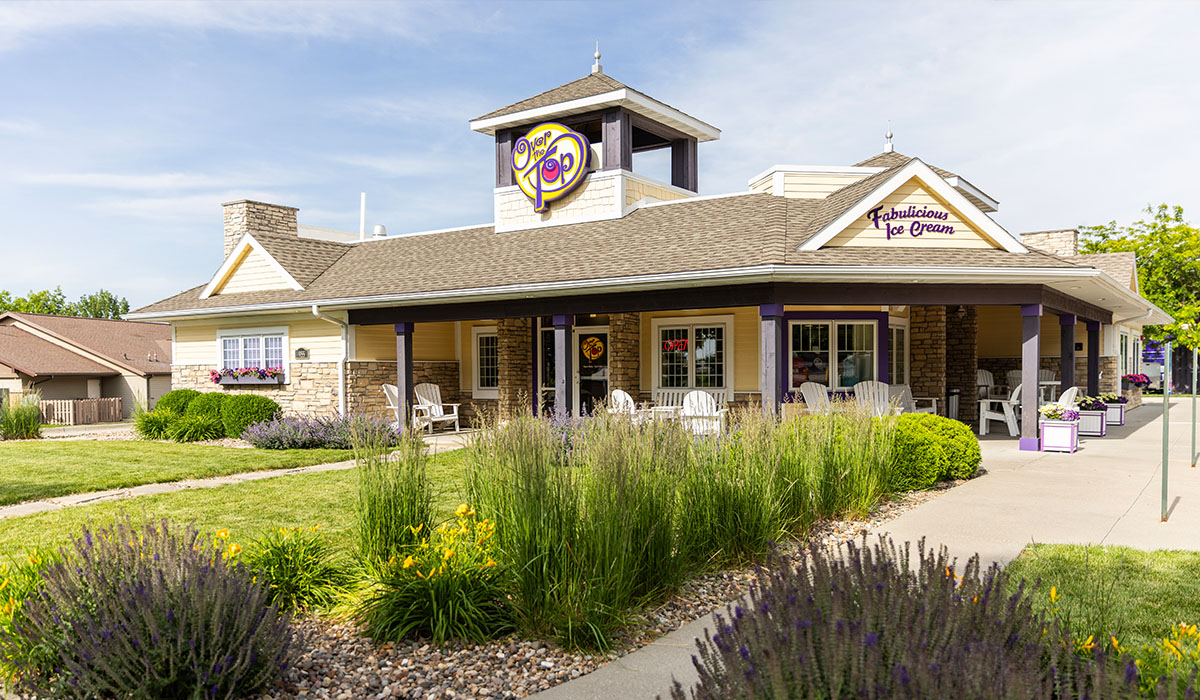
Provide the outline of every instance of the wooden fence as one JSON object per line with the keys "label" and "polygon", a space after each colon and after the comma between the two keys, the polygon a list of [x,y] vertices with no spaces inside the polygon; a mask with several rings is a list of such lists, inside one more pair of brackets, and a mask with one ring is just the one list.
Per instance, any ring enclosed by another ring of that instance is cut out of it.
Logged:
{"label": "wooden fence", "polygon": [[44,400],[40,402],[41,420],[43,424],[66,425],[81,425],[121,421],[123,417],[122,398],[100,398],[98,399],[52,400]]}

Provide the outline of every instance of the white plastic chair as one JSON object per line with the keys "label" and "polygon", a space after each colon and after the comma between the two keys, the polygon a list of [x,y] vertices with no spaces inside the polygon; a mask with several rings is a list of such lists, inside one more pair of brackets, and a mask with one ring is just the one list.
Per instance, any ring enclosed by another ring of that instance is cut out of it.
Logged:
{"label": "white plastic chair", "polygon": [[[899,407],[901,413],[924,413],[937,414],[937,398],[914,398],[908,385],[892,385],[889,390],[890,403]],[[917,401],[924,402],[929,402],[929,406],[918,407]]]}
{"label": "white plastic chair", "polygon": [[722,430],[727,409],[718,407],[717,400],[706,391],[694,390],[685,395],[682,407],[679,414],[683,426],[699,436],[719,434]]}
{"label": "white plastic chair", "polygon": [[1064,391],[1055,403],[1067,409],[1073,408],[1077,402],[1077,399],[1079,391],[1078,387],[1073,386]]}
{"label": "white plastic chair", "polygon": [[828,389],[826,385],[814,382],[804,382],[800,387],[800,392],[807,408],[810,413],[819,414],[827,414],[831,412],[832,406],[829,398]]}
{"label": "white plastic chair", "polygon": [[421,383],[414,387],[413,425],[416,430],[426,426],[431,434],[435,425],[453,423],[455,433],[460,430],[458,407],[462,404],[454,403],[443,403],[441,399],[440,386],[430,383]]}
{"label": "white plastic chair", "polygon": [[857,402],[861,405],[869,407],[873,416],[880,417],[899,412],[899,408],[892,405],[890,392],[888,384],[872,380],[856,383],[853,389]]}
{"label": "white plastic chair", "polygon": [[388,408],[397,419],[391,423],[392,429],[399,430],[400,422],[400,414],[398,390],[398,386],[383,383],[382,387],[387,403]]}
{"label": "white plastic chair", "polygon": [[626,416],[633,418],[637,416],[638,411],[635,403],[631,395],[624,390],[616,389],[611,392],[609,399],[607,410],[609,414]]}
{"label": "white plastic chair", "polygon": [[1018,383],[1008,398],[1000,398],[992,397],[979,400],[979,435],[986,435],[988,431],[988,424],[990,420],[998,420],[1005,423],[1011,437],[1017,437],[1019,433],[1018,414],[1022,385]]}
{"label": "white plastic chair", "polygon": [[1016,370],[1010,370],[1006,372],[1007,382],[1007,386],[1010,392],[1016,386],[1023,383],[1022,371],[1018,369]]}
{"label": "white plastic chair", "polygon": [[979,398],[983,398],[991,396],[996,387],[994,377],[991,371],[982,369],[977,369],[977,391]]}

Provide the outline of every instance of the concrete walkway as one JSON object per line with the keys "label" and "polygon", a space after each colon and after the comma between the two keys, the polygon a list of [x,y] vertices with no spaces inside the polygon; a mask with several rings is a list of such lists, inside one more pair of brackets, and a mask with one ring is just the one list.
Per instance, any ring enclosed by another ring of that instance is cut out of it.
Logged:
{"label": "concrete walkway", "polygon": [[[339,462],[286,469],[257,471],[207,478],[148,484],[133,487],[68,495],[44,500],[32,501],[0,507],[0,520],[8,518],[113,500],[193,489],[212,488],[232,484],[296,474],[343,470],[353,468],[356,463],[352,460]],[[459,448],[466,444],[468,432],[455,433],[438,433],[425,438],[432,454]]]}
{"label": "concrete walkway", "polygon": [[[1190,468],[1190,399],[1172,401],[1169,477],[1171,512],[1167,523],[1160,522],[1160,484],[1162,400],[1151,397],[1143,406],[1128,413],[1126,426],[1110,426],[1106,438],[1082,438],[1082,449],[1074,454],[1019,452],[1014,438],[990,436],[982,441],[985,474],[906,513],[879,528],[897,541],[926,539],[928,546],[947,545],[953,555],[964,559],[979,551],[985,563],[1012,561],[1028,542],[1126,545],[1142,549],[1200,549],[1200,469]],[[697,678],[690,656],[695,652],[694,640],[714,625],[710,615],[678,630],[587,675],[533,696],[541,700],[640,700],[668,694],[674,678],[688,686]]]}

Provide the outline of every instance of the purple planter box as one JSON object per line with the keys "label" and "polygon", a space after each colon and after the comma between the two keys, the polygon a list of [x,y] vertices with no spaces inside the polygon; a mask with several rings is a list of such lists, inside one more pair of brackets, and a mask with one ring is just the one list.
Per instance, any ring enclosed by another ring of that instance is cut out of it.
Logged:
{"label": "purple planter box", "polygon": [[1106,422],[1110,425],[1125,425],[1125,414],[1126,404],[1122,403],[1107,404],[1107,411]]}
{"label": "purple planter box", "polygon": [[281,375],[275,377],[261,378],[255,375],[246,375],[248,376],[236,377],[222,376],[217,384],[224,385],[282,385],[284,381],[285,377]]}
{"label": "purple planter box", "polygon": [[1041,451],[1051,451],[1072,453],[1077,451],[1079,442],[1079,421],[1065,421],[1049,420],[1040,422],[1039,427],[1040,435]]}
{"label": "purple planter box", "polygon": [[1106,435],[1107,418],[1107,410],[1102,410],[1090,411],[1080,410],[1079,428],[1078,430],[1079,434],[1084,436],[1103,437]]}

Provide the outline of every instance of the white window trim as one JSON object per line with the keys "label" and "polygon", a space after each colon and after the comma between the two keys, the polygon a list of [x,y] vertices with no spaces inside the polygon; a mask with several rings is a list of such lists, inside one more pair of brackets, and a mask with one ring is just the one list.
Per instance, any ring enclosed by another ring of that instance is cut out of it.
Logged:
{"label": "white window trim", "polygon": [[[907,318],[889,317],[888,321],[889,341],[889,351],[892,344],[891,328],[900,328],[904,329],[904,335],[905,347],[903,348],[904,364],[904,375],[902,384],[906,385],[910,385],[910,373],[911,357],[909,352],[911,339],[909,328],[909,322]],[[889,357],[889,380],[890,376],[891,362]],[[876,350],[878,351],[878,341]]]}
{"label": "white window trim", "polygon": [[497,336],[498,343],[498,334],[496,326],[473,326],[472,331],[471,358],[472,378],[472,398],[479,399],[498,399],[498,388],[480,388],[479,383],[479,356],[478,347],[479,337],[484,335]]}
{"label": "white window trim", "polygon": [[[873,354],[875,358],[874,372],[876,381],[884,381],[878,376],[878,365],[880,348],[879,321],[872,319],[855,319],[806,318],[802,319],[789,319],[786,327],[787,339],[787,372],[788,380],[787,384],[789,392],[798,392],[800,387],[793,385],[792,361],[794,336],[792,329],[795,325],[814,324],[825,324],[830,326],[829,371],[828,389],[836,391],[844,391],[853,387],[840,387],[837,382],[840,378],[840,370],[836,366],[837,343],[836,326],[841,325],[870,325],[873,329]],[[906,331],[906,344],[908,341],[908,335]]]}
{"label": "white window trim", "polygon": [[218,329],[216,336],[216,360],[215,364],[219,370],[224,367],[223,344],[224,339],[231,338],[282,336],[283,354],[284,384],[290,384],[290,373],[291,355],[289,328],[285,325],[275,327],[259,327]]}
{"label": "white window trim", "polygon": [[[653,339],[652,352],[652,390],[659,390],[663,388],[660,382],[661,374],[660,329],[687,326],[712,326],[723,325],[725,350],[723,381],[726,400],[731,402],[734,398],[734,314],[726,315],[662,317],[651,318],[651,335]],[[688,388],[695,388],[695,369],[694,342],[689,342]],[[704,391],[712,391],[704,387]]]}
{"label": "white window trim", "polygon": [[[1127,330],[1122,329],[1119,333],[1118,340],[1118,352],[1120,355],[1118,371],[1122,373],[1134,373],[1131,355],[1133,345],[1132,334]],[[1120,368],[1121,364],[1125,365],[1124,369]],[[1120,344],[1123,339],[1124,347]]]}

